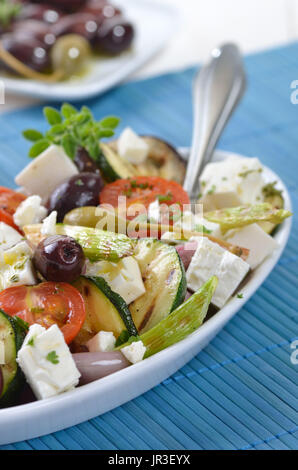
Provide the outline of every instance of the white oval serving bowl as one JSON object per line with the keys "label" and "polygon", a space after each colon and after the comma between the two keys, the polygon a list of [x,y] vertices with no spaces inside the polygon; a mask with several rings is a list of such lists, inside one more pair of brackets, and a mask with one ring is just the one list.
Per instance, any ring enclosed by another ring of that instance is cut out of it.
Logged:
{"label": "white oval serving bowl", "polygon": [[[90,419],[108,411],[142,394],[166,379],[184,365],[209,343],[224,326],[242,307],[263,283],[278,261],[287,243],[291,228],[291,217],[279,227],[274,236],[279,245],[275,252],[258,267],[241,290],[243,298],[233,298],[217,313],[186,339],[137,364],[94,382],[71,391],[52,398],[0,410],[0,444],[5,444],[32,438],[57,431]],[[283,190],[286,209],[291,210],[291,201],[286,187],[277,175],[265,166],[263,174],[267,182],[278,181],[277,188]],[[213,160],[222,160],[232,153],[217,151]],[[183,153],[187,153],[185,148]]]}

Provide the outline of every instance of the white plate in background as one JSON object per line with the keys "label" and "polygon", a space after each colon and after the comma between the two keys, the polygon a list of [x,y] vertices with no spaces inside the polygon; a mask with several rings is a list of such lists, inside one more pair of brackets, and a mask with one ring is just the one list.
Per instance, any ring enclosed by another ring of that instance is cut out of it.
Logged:
{"label": "white plate in background", "polygon": [[92,64],[88,73],[83,77],[74,80],[51,84],[33,80],[0,76],[4,83],[6,91],[21,95],[30,96],[47,100],[60,101],[73,101],[87,99],[104,92],[122,81],[156,55],[165,45],[172,35],[176,32],[180,22],[180,16],[177,9],[165,4],[161,4],[154,0],[116,0],[111,3],[121,8],[127,20],[132,22],[136,32],[132,49],[116,57],[95,59]]}
{"label": "white plate in background", "polygon": [[[104,413],[142,394],[166,379],[193,358],[199,351],[205,347],[224,326],[243,306],[262,284],[277,263],[287,243],[291,228],[291,218],[284,221],[275,233],[274,237],[279,245],[272,255],[267,259],[253,272],[248,281],[241,290],[243,298],[232,298],[227,304],[190,336],[178,343],[141,362],[96,381],[55,397],[15,407],[0,410],[0,444],[5,444],[32,438],[60,430],[87,420]],[[268,168],[264,167],[263,175],[267,183],[277,181],[277,187],[282,190],[285,202],[285,209],[291,210],[291,203],[288,191],[278,176]],[[231,153],[216,151],[214,160],[223,160]]]}

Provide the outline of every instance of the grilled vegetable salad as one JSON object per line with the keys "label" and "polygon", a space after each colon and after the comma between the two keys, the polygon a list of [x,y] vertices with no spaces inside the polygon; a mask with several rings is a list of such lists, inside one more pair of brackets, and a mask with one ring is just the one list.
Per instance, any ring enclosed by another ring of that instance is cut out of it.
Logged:
{"label": "grilled vegetable salad", "polygon": [[[33,159],[16,177],[17,190],[0,187],[0,408],[18,404],[19,396],[29,386],[37,399],[44,399],[72,389],[142,361],[185,338],[200,327],[207,315],[210,304],[220,310],[233,296],[243,297],[239,290],[249,271],[257,268],[275,249],[277,244],[271,233],[291,213],[284,209],[283,196],[276,183],[264,181],[260,160],[233,155],[221,162],[208,164],[202,173],[198,198],[198,210],[192,211],[188,195],[181,186],[185,172],[185,164],[178,152],[170,144],[152,136],[141,137],[128,127],[116,139],[112,137],[120,119],[112,116],[96,121],[88,108],[77,109],[65,103],[60,110],[45,108],[45,116],[51,127],[45,134],[33,129],[26,130],[23,135],[33,143],[28,155]],[[102,142],[103,137],[112,139]]]}

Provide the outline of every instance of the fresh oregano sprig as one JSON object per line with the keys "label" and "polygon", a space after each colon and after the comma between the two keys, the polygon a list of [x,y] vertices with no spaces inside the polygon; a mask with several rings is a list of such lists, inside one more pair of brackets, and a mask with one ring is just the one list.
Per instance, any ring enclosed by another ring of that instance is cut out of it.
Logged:
{"label": "fresh oregano sprig", "polygon": [[37,130],[33,129],[28,129],[22,132],[25,138],[33,143],[29,151],[29,157],[35,158],[52,144],[62,146],[66,154],[73,160],[79,147],[84,147],[92,159],[97,160],[100,154],[99,139],[107,137],[112,137],[114,134],[114,129],[118,126],[120,119],[114,116],[108,116],[99,121],[95,121],[92,112],[88,107],[84,106],[79,110],[67,103],[61,106],[60,111],[52,107],[45,107],[43,111],[45,118],[51,127],[44,134]]}

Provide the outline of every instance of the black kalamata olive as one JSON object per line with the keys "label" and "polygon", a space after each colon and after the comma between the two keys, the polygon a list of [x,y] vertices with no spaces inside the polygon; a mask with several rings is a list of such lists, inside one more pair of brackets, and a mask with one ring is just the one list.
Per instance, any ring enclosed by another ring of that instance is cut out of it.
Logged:
{"label": "black kalamata olive", "polygon": [[61,235],[53,235],[41,241],[36,248],[33,258],[33,262],[35,267],[45,279],[49,281],[64,282],[70,283],[74,281],[81,275],[85,260],[82,248],[73,238]]}
{"label": "black kalamata olive", "polygon": [[[2,40],[2,47],[9,52],[19,60],[24,63],[29,67],[39,72],[43,72],[48,68],[50,64],[50,60],[49,55],[47,49],[42,42],[37,39],[21,33],[11,33],[3,35]],[[6,65],[1,62],[2,66],[6,67]]]}
{"label": "black kalamata olive", "polygon": [[32,19],[39,20],[45,22],[49,24],[54,24],[63,16],[63,12],[58,8],[51,6],[53,5],[45,4],[41,5],[28,3],[24,5],[21,10],[17,18],[17,19],[21,20]]}
{"label": "black kalamata olive", "polygon": [[50,211],[56,210],[58,214],[57,217],[58,222],[62,222],[65,215],[72,209],[85,206],[97,206],[99,203],[99,195],[104,186],[102,178],[99,174],[89,172],[85,172],[74,176],[64,182],[54,190],[48,202],[48,207]]}
{"label": "black kalamata olive", "polygon": [[93,47],[100,52],[111,54],[118,54],[129,48],[132,42],[134,35],[134,29],[132,24],[117,16],[113,18],[103,21],[99,27],[96,35],[93,41]]}
{"label": "black kalamata olive", "polygon": [[45,3],[50,5],[56,8],[57,7],[63,10],[64,11],[70,12],[74,12],[85,5],[86,1],[87,0],[30,0],[34,3],[39,3],[43,4]]}
{"label": "black kalamata olive", "polygon": [[80,11],[83,13],[91,13],[96,16],[97,19],[101,19],[99,18],[105,19],[112,18],[116,16],[121,15],[121,10],[106,2],[107,1],[97,0],[90,0]]}
{"label": "black kalamata olive", "polygon": [[77,34],[83,36],[87,41],[92,41],[96,34],[99,26],[98,22],[96,20],[95,16],[89,13],[78,13],[74,14],[65,16],[58,21],[53,27],[53,32],[55,36],[59,37],[68,34]]}
{"label": "black kalamata olive", "polygon": [[16,22],[14,26],[14,33],[18,35],[27,36],[31,38],[36,39],[42,43],[45,48],[50,48],[54,44],[56,40],[56,36],[52,31],[52,29],[50,25],[41,21],[33,19],[27,19],[29,20],[24,20]]}
{"label": "black kalamata olive", "polygon": [[74,162],[78,168],[79,172],[91,172],[100,173],[100,171],[94,160],[90,157],[88,153],[83,147],[79,147],[76,152],[75,159],[74,157]]}

